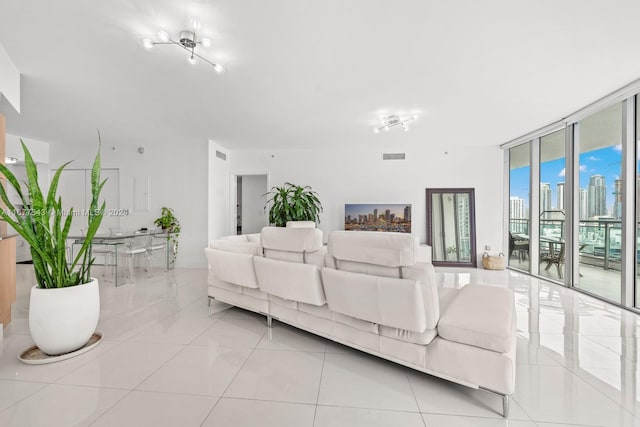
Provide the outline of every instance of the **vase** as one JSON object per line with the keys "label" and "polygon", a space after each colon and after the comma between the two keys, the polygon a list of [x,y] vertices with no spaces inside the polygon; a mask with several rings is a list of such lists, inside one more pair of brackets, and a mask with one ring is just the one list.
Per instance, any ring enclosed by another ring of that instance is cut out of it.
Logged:
{"label": "vase", "polygon": [[72,352],[81,348],[87,343],[96,329],[99,318],[100,306],[99,285],[97,279],[91,278],[89,283],[74,286],[59,288],[40,288],[36,285],[31,290],[29,314],[29,329],[34,342],[43,353],[53,356]]}

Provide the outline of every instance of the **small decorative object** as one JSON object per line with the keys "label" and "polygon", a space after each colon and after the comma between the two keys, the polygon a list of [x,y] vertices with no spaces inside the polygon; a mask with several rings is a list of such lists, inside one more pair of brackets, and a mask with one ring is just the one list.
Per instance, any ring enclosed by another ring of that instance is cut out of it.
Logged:
{"label": "small decorative object", "polygon": [[489,255],[488,252],[484,252],[482,259],[483,267],[489,270],[504,270],[506,267],[506,258],[502,252],[497,255]]}
{"label": "small decorative object", "polygon": [[168,243],[171,243],[167,249],[169,251],[171,247],[170,257],[171,256],[169,263],[172,267],[175,263],[178,252],[179,241],[178,239],[181,231],[181,227],[173,209],[166,207],[162,207],[161,216],[154,220],[154,224],[159,227],[168,232]]}
{"label": "small decorative object", "polygon": [[44,195],[38,183],[37,167],[26,145],[21,141],[24,153],[27,178],[24,189],[9,169],[0,163],[0,172],[15,191],[25,209],[17,210],[7,196],[6,190],[0,184],[0,197],[6,206],[6,210],[0,209],[0,219],[5,221],[26,240],[30,247],[37,284],[31,290],[29,317],[29,328],[35,344],[43,353],[53,356],[71,353],[85,346],[95,331],[99,317],[100,305],[98,281],[90,276],[90,270],[94,260],[91,255],[92,242],[104,215],[105,203],[98,207],[99,195],[106,181],[100,181],[100,148],[96,154],[91,173],[91,204],[87,213],[88,227],[81,247],[73,259],[67,259],[66,242],[75,212],[72,208],[64,210],[61,197],[57,196],[58,183],[61,174],[70,161],[58,168],[51,181],[48,193]]}
{"label": "small decorative object", "polygon": [[283,187],[273,187],[266,195],[270,196],[265,205],[264,210],[271,204],[269,211],[269,223],[279,227],[285,227],[288,221],[312,221],[318,223],[320,222],[319,215],[323,209],[320,201],[316,192],[312,190],[310,186],[300,186],[286,182]]}

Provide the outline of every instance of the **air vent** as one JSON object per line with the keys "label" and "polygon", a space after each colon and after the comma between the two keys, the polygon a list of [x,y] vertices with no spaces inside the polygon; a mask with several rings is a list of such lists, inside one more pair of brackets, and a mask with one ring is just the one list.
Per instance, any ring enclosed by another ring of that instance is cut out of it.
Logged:
{"label": "air vent", "polygon": [[383,153],[383,160],[405,160],[405,153]]}
{"label": "air vent", "polygon": [[226,154],[217,150],[216,151],[216,157],[226,161]]}

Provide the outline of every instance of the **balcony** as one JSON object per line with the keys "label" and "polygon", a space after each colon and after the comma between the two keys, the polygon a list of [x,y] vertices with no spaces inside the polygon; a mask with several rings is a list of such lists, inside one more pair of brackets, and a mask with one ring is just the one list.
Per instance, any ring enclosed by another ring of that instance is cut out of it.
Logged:
{"label": "balcony", "polygon": [[[622,233],[620,220],[584,220],[580,221],[578,233],[579,273],[575,280],[578,287],[616,302],[620,302],[621,262],[621,243]],[[564,260],[565,219],[540,219],[540,275],[547,277],[552,280],[562,282],[565,268]],[[509,227],[510,234],[516,243],[510,245],[513,250],[510,254],[509,265],[514,268],[530,271],[528,251],[529,219],[511,219]],[[549,265],[548,259],[554,259],[558,261]],[[640,253],[640,245],[637,245],[637,260]]]}

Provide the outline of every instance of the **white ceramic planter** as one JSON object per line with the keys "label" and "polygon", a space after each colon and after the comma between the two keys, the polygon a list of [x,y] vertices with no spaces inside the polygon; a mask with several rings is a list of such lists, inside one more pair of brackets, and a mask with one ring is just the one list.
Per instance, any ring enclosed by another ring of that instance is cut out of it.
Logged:
{"label": "white ceramic planter", "polygon": [[60,288],[42,289],[34,286],[31,291],[29,314],[29,328],[33,340],[40,350],[49,355],[58,355],[71,352],[84,346],[96,329],[99,318],[100,308],[100,302],[98,280],[93,277],[89,283],[70,287]]}

